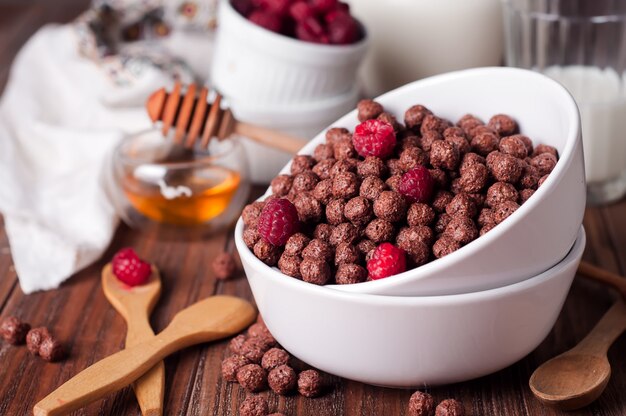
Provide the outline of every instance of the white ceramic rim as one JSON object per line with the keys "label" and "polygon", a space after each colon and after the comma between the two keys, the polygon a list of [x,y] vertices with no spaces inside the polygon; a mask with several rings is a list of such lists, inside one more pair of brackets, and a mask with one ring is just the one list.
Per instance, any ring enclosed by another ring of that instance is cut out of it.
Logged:
{"label": "white ceramic rim", "polygon": [[240,27],[241,35],[245,37],[257,38],[261,36],[269,37],[276,47],[281,49],[281,53],[288,55],[295,54],[295,55],[320,54],[326,54],[330,56],[342,56],[345,60],[345,54],[347,53],[365,48],[369,38],[367,30],[360,20],[353,17],[359,24],[363,33],[363,37],[358,42],[347,45],[332,45],[320,44],[304,41],[273,32],[249,21],[232,7],[230,0],[222,0],[220,6],[226,14],[227,18],[234,19]]}
{"label": "white ceramic rim", "polygon": [[459,305],[487,301],[491,299],[505,297],[510,294],[525,290],[541,284],[547,280],[555,277],[572,263],[582,256],[586,243],[586,232],[581,224],[576,240],[566,256],[554,266],[543,272],[520,282],[492,289],[481,291],[458,294],[425,296],[395,296],[339,291],[325,286],[321,286],[305,282],[299,279],[285,275],[277,269],[268,266],[256,257],[247,247],[242,239],[243,223],[241,217],[237,223],[235,231],[235,243],[243,262],[247,262],[254,268],[267,270],[263,278],[271,279],[280,285],[291,285],[296,289],[302,292],[310,292],[317,295],[337,297],[347,302],[358,302],[381,306],[400,305],[410,306],[419,305]]}
{"label": "white ceramic rim", "polygon": [[[484,235],[443,258],[434,260],[418,267],[384,279],[374,280],[348,285],[328,285],[327,287],[343,291],[364,293],[368,290],[366,286],[372,290],[387,286],[400,285],[407,280],[422,278],[435,275],[450,262],[456,262],[462,264],[463,259],[470,258],[484,246],[501,237],[512,225],[524,220],[524,216],[541,202],[543,195],[552,192],[557,185],[563,173],[574,160],[574,152],[577,142],[581,140],[580,135],[580,120],[577,106],[572,96],[562,85],[548,77],[539,73],[524,69],[504,67],[485,67],[452,72],[419,80],[386,93],[376,98],[376,100],[393,100],[394,96],[402,95],[406,89],[412,89],[414,84],[427,85],[444,84],[451,80],[476,77],[487,78],[491,75],[498,75],[509,74],[517,82],[524,82],[524,78],[536,84],[543,84],[544,88],[553,90],[555,96],[560,98],[565,113],[570,121],[565,146],[554,169],[548,178],[529,200],[522,205],[504,222],[504,226],[499,225]],[[314,138],[297,153],[311,155],[316,146],[324,140],[318,142]],[[356,119],[356,108],[329,126],[341,126],[340,120],[350,117]],[[291,161],[281,170],[279,174],[289,173]],[[271,187],[259,199],[263,198],[271,194]],[[562,259],[554,259],[556,263]]]}

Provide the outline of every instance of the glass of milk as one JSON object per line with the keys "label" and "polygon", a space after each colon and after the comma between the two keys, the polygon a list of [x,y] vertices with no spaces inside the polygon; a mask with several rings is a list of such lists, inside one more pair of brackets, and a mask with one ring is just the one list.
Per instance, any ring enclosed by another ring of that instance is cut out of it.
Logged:
{"label": "glass of milk", "polygon": [[537,70],[562,83],[574,97],[580,109],[582,124],[588,203],[600,204],[616,201],[626,194],[626,0],[503,0],[503,6],[506,40],[506,65]]}

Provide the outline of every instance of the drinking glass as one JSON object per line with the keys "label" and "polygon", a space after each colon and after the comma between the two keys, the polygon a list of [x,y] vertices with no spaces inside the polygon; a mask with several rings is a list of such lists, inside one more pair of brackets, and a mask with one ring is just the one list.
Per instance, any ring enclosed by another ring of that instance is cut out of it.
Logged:
{"label": "drinking glass", "polygon": [[530,69],[541,72],[563,84],[575,98],[581,114],[587,188],[587,200],[592,204],[606,203],[620,199],[626,192],[626,1],[618,0],[502,0],[505,26],[506,65]]}

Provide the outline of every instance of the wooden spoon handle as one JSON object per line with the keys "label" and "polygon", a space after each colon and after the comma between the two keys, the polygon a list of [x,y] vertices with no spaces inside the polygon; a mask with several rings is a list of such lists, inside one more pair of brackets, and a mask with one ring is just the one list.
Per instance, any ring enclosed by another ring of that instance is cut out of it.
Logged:
{"label": "wooden spoon handle", "polygon": [[243,122],[237,121],[234,127],[234,132],[240,135],[244,136],[261,144],[292,154],[297,153],[305,143],[302,139],[299,139],[287,134],[274,130],[261,127]]}
{"label": "wooden spoon handle", "polygon": [[578,269],[578,273],[586,277],[611,286],[620,292],[622,296],[626,299],[626,278],[586,262],[582,261],[579,265]]}
{"label": "wooden spoon handle", "polygon": [[598,356],[604,356],[613,343],[626,329],[626,304],[621,298],[610,308],[591,331],[575,348],[576,350]]}
{"label": "wooden spoon handle", "polygon": [[[165,370],[163,361],[160,361],[132,385],[143,416],[161,416],[163,412],[163,406],[165,383]],[[154,337],[154,333],[150,325],[146,311],[134,313],[131,309],[130,315],[127,321],[128,327],[126,341],[126,347],[131,347],[137,345]]]}

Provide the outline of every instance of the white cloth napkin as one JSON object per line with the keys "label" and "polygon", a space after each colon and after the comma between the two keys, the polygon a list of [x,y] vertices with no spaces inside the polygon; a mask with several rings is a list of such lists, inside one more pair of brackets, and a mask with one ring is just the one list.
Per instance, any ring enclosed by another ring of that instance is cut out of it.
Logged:
{"label": "white cloth napkin", "polygon": [[[171,83],[169,77],[158,70],[142,74],[141,80],[130,87],[115,87],[100,67],[79,55],[73,27],[68,26],[47,26],[39,30],[20,51],[13,65],[7,86],[0,102],[0,211],[4,217],[13,260],[22,290],[26,293],[54,288],[74,273],[98,259],[107,247],[117,224],[115,212],[104,191],[103,176],[107,158],[124,134],[139,131],[151,126],[142,104],[150,91]],[[182,44],[189,39],[178,39]]]}

